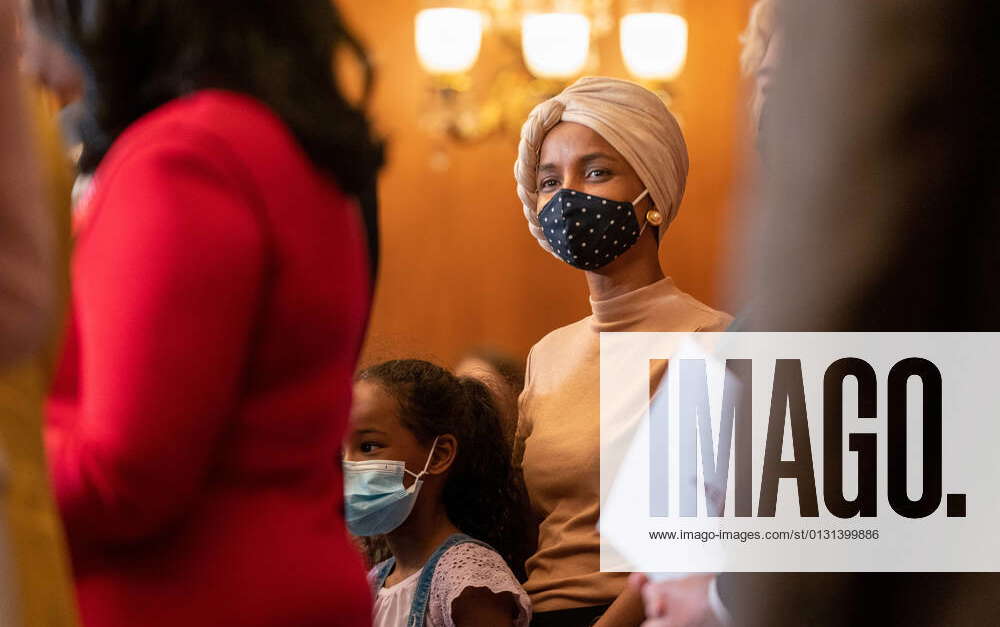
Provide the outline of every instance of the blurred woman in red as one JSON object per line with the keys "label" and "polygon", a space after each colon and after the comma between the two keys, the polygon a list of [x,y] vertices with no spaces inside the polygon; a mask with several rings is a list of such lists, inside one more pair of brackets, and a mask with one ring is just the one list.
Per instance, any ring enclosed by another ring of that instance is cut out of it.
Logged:
{"label": "blurred woman in red", "polygon": [[85,72],[82,170],[94,170],[94,183],[77,211],[72,308],[63,360],[49,403],[46,441],[57,500],[69,537],[82,619],[87,627],[208,625],[252,627],[358,625],[370,622],[370,599],[362,568],[344,530],[340,462],[328,452],[339,449],[349,408],[352,376],[368,313],[370,292],[365,236],[355,197],[370,189],[383,155],[363,114],[342,97],[331,69],[335,47],[351,40],[329,0],[243,3],[227,0],[32,0],[36,24],[74,56]]}

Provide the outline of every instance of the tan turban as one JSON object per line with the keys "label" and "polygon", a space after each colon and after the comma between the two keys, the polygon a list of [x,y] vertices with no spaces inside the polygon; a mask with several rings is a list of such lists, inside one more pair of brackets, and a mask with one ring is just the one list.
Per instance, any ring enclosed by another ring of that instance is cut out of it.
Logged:
{"label": "tan turban", "polygon": [[531,232],[545,250],[555,254],[545,237],[537,216],[537,171],[540,148],[547,133],[561,121],[579,123],[598,133],[628,162],[648,190],[655,206],[664,216],[663,230],[675,218],[684,192],[689,165],[686,145],[677,121],[660,99],[647,89],[628,81],[603,77],[583,77],[556,96],[535,107],[522,127],[518,157],[514,168],[517,188]]}

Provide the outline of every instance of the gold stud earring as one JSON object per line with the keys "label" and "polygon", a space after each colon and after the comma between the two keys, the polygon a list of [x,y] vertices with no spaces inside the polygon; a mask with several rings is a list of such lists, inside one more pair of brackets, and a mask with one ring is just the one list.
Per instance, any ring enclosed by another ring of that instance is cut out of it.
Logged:
{"label": "gold stud earring", "polygon": [[663,216],[657,209],[652,209],[647,212],[646,217],[646,221],[651,224],[655,226],[660,226],[663,221]]}

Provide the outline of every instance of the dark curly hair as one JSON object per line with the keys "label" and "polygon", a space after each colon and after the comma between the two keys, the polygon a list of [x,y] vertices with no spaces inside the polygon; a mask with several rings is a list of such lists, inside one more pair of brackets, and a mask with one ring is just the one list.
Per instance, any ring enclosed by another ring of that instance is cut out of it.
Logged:
{"label": "dark curly hair", "polygon": [[38,27],[66,49],[83,68],[85,88],[84,111],[79,130],[84,145],[79,167],[86,173],[96,168],[116,138],[133,122],[166,102],[200,89],[217,88],[241,92],[260,100],[285,122],[312,161],[331,175],[345,193],[359,197],[371,193],[375,176],[383,161],[383,145],[374,135],[362,110],[348,102],[338,87],[334,61],[336,51],[344,46],[360,59],[366,72],[366,93],[370,91],[373,72],[361,45],[348,29],[331,0],[286,0],[279,2],[220,0],[29,0]]}
{"label": "dark curly hair", "polygon": [[527,556],[527,500],[522,480],[513,467],[510,446],[503,435],[502,418],[487,387],[476,379],[454,376],[450,371],[428,362],[419,360],[393,360],[365,369],[357,379],[376,383],[390,394],[400,406],[400,421],[424,445],[429,446],[437,435],[452,434],[457,440],[457,456],[448,473],[443,491],[444,507],[451,522],[465,533],[489,544],[503,557],[517,576],[523,580],[524,560]]}

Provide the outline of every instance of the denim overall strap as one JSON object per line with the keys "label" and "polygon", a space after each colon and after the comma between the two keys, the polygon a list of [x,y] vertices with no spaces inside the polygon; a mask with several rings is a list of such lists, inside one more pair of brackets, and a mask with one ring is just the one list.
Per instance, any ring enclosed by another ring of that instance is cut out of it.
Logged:
{"label": "denim overall strap", "polygon": [[395,563],[394,557],[390,557],[376,566],[376,573],[373,585],[373,594],[377,595],[378,591],[382,588],[386,579],[393,570]]}
{"label": "denim overall strap", "polygon": [[489,545],[464,534],[452,534],[431,556],[424,565],[417,586],[411,606],[409,616],[406,627],[424,627],[433,577],[438,561],[449,549],[459,544],[472,543],[492,549]]}

